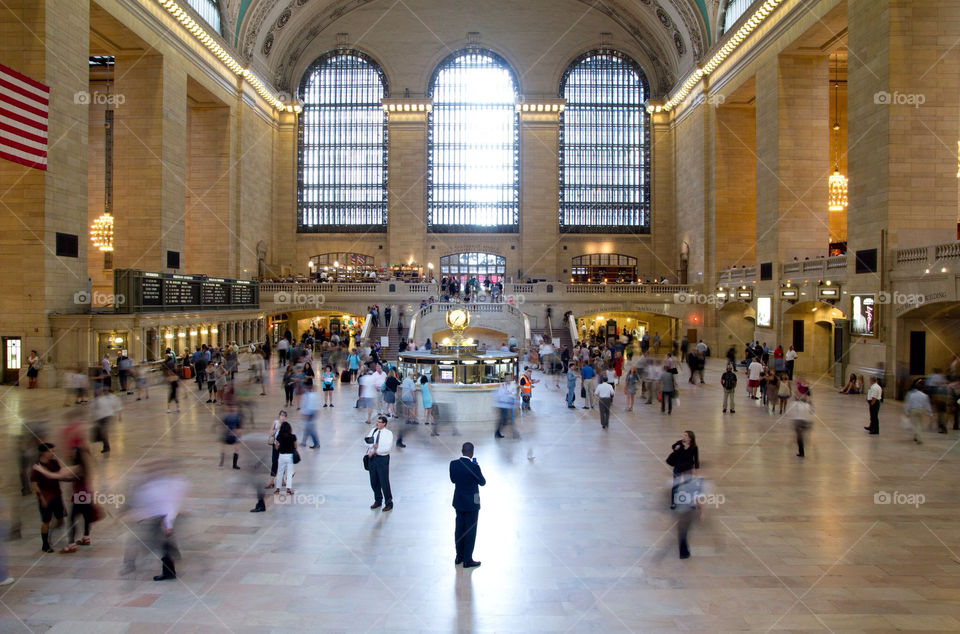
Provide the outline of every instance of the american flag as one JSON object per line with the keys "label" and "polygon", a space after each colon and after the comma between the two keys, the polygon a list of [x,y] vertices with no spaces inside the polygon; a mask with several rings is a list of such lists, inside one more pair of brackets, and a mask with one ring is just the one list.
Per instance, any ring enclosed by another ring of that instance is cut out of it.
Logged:
{"label": "american flag", "polygon": [[0,65],[0,157],[26,166],[42,170],[47,170],[47,136],[49,87],[5,66]]}

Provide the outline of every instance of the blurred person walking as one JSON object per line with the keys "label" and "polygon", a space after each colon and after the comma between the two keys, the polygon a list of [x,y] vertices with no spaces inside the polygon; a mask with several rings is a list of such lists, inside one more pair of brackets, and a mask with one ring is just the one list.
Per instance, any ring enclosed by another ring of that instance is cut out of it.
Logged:
{"label": "blurred person walking", "polygon": [[91,416],[94,422],[92,441],[102,443],[101,453],[110,453],[110,448],[108,428],[114,417],[119,418],[122,407],[119,399],[109,391],[109,388],[99,390],[91,404]]}
{"label": "blurred person walking", "polygon": [[[516,404],[517,386],[514,381],[501,383],[497,391],[495,399],[495,406],[499,411],[499,421],[495,433],[495,438],[499,439],[504,438],[502,431],[506,426],[512,426],[514,422]],[[520,436],[514,427],[513,434],[516,439]]]}
{"label": "blurred person walking", "polygon": [[174,526],[187,489],[187,483],[183,478],[167,471],[162,462],[154,461],[146,465],[144,473],[137,479],[132,488],[130,511],[127,517],[127,524],[134,530],[127,543],[121,575],[135,571],[137,558],[146,549],[159,556],[162,564],[162,574],[153,577],[154,581],[177,579],[175,560],[181,557],[174,538]]}
{"label": "blurred person walking", "polygon": [[671,491],[670,509],[675,509],[678,486],[696,476],[700,466],[699,459],[699,453],[694,432],[689,429],[683,433],[682,438],[674,443],[671,448],[671,453],[666,460],[667,464],[673,468],[673,485]]}
{"label": "blurred person walking", "polygon": [[[81,424],[73,424],[68,429],[66,434],[68,447],[70,448],[72,465],[64,467],[57,471],[50,471],[41,463],[34,464],[33,469],[44,477],[53,480],[61,481],[66,480],[71,482],[73,492],[68,523],[68,542],[59,552],[64,553],[76,552],[78,545],[90,545],[90,525],[101,518],[100,511],[94,505],[94,488],[92,482],[92,457],[84,439]],[[83,521],[83,536],[80,540],[75,539],[80,517]]]}
{"label": "blurred person walking", "polygon": [[908,419],[913,432],[913,439],[916,444],[922,444],[921,430],[924,422],[930,422],[933,418],[934,414],[930,398],[923,390],[923,379],[916,379],[911,388],[906,395],[904,401],[904,414]]}

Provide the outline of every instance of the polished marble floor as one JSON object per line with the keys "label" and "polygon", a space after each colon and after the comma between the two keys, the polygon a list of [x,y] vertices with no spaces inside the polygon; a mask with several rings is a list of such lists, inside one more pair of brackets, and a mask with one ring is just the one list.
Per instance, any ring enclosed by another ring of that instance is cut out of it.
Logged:
{"label": "polished marble floor", "polygon": [[[626,412],[622,392],[616,398],[611,429],[601,431],[597,410],[567,409],[554,379],[546,378],[534,389],[533,410],[518,422],[519,439],[494,440],[492,425],[460,425],[458,437],[445,425],[436,439],[421,425],[392,456],[391,474],[396,506],[390,514],[367,509],[373,498],[361,464],[366,427],[352,407],[355,387],[336,393],[337,408],[320,411],[321,449],[305,451],[295,479],[298,496],[290,505],[267,500],[267,513],[250,514],[255,499],[243,471],[218,470],[219,444],[212,428],[217,416],[190,387],[180,414],[166,414],[160,387],[144,402],[127,396],[109,458],[98,457],[97,491],[122,494],[145,458],[166,457],[191,483],[177,531],[182,554],[177,582],[153,582],[160,565],[150,559],[133,574],[120,575],[124,541],[129,533],[119,507],[93,529],[93,545],[74,554],[41,554],[35,504],[31,498],[9,497],[23,519],[24,538],[6,545],[15,585],[0,587],[0,632],[111,632],[498,631],[502,632],[635,631],[960,631],[960,495],[956,486],[959,432],[928,434],[920,447],[899,426],[900,405],[890,400],[881,408],[881,436],[866,435],[866,406],[860,397],[838,395],[825,384],[815,388],[816,418],[804,459],[796,458],[792,421],[765,413],[739,393],[737,414],[721,414],[716,362],[703,387],[684,383],[672,416],[661,415],[654,404]],[[684,429],[696,431],[704,475],[713,485],[711,501],[691,531],[691,559],[677,557],[676,516],[667,508],[670,471],[663,460]],[[464,440],[474,441],[485,476],[476,555],[483,566],[466,571],[454,566],[452,491],[446,468]],[[0,393],[6,458],[21,421],[47,418],[54,427],[64,421],[61,392],[13,389]],[[283,399],[275,383],[267,397],[256,396],[254,434],[262,433]],[[252,435],[239,463],[249,467],[266,443]]]}

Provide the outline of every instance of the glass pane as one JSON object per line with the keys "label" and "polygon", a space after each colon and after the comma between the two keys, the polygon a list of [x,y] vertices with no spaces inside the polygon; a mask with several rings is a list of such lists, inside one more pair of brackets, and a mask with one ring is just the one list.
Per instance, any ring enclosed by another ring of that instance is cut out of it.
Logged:
{"label": "glass pane", "polygon": [[322,57],[307,71],[299,93],[304,106],[300,121],[298,206],[300,231],[318,231],[322,227],[339,231],[361,231],[386,224],[386,115],[381,106],[386,93],[386,84],[381,70],[371,59],[356,51],[340,51]]}
{"label": "glass pane", "polygon": [[575,232],[578,228],[593,228],[597,231],[649,230],[649,216],[647,116],[644,108],[645,80],[639,67],[631,60],[618,52],[596,51],[584,55],[569,68],[563,79],[562,93],[567,103],[561,117],[560,154],[560,225]]}
{"label": "glass pane", "polygon": [[482,228],[495,231],[516,231],[519,213],[518,116],[515,110],[516,86],[511,72],[504,61],[489,51],[470,49],[456,54],[441,64],[432,81],[430,91],[433,101],[433,109],[429,116],[428,149],[428,230],[440,232]]}
{"label": "glass pane", "polygon": [[21,369],[21,340],[16,339],[6,341],[6,369],[10,370]]}

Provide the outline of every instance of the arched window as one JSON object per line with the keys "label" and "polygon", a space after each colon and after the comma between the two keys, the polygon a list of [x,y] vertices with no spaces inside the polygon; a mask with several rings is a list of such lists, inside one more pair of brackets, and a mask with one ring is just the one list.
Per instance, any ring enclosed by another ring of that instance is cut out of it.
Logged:
{"label": "arched window", "polygon": [[492,282],[500,281],[505,275],[506,258],[492,253],[467,252],[447,255],[440,258],[440,275],[464,280],[475,277],[481,280],[490,278]]}
{"label": "arched window", "polygon": [[647,91],[646,78],[637,64],[620,52],[596,50],[583,54],[569,66],[561,81],[559,94],[567,101],[560,120],[559,221],[561,233],[648,233],[650,204],[649,118],[644,107]]}
{"label": "arched window", "polygon": [[517,232],[519,216],[519,169],[518,116],[516,112],[517,85],[512,72],[504,60],[494,53],[481,49],[468,49],[452,54],[438,66],[430,82],[429,93],[433,100],[433,107],[429,116],[427,189],[428,193],[428,231],[437,233],[454,232]]}
{"label": "arched window", "polygon": [[726,0],[724,12],[722,33],[726,33],[748,9],[755,0]]}
{"label": "arched window", "polygon": [[619,283],[630,283],[636,281],[636,273],[637,261],[635,257],[614,253],[588,254],[575,257],[571,259],[571,281],[577,283],[600,283],[604,282]]}
{"label": "arched window", "polygon": [[220,9],[218,0],[188,0],[190,7],[218,33],[221,33]]}
{"label": "arched window", "polygon": [[382,99],[387,96],[387,84],[382,70],[372,59],[357,51],[339,50],[322,55],[307,70],[301,83],[299,94],[303,107],[299,123],[298,150],[298,232],[385,232],[387,219],[387,116],[382,107]]}

